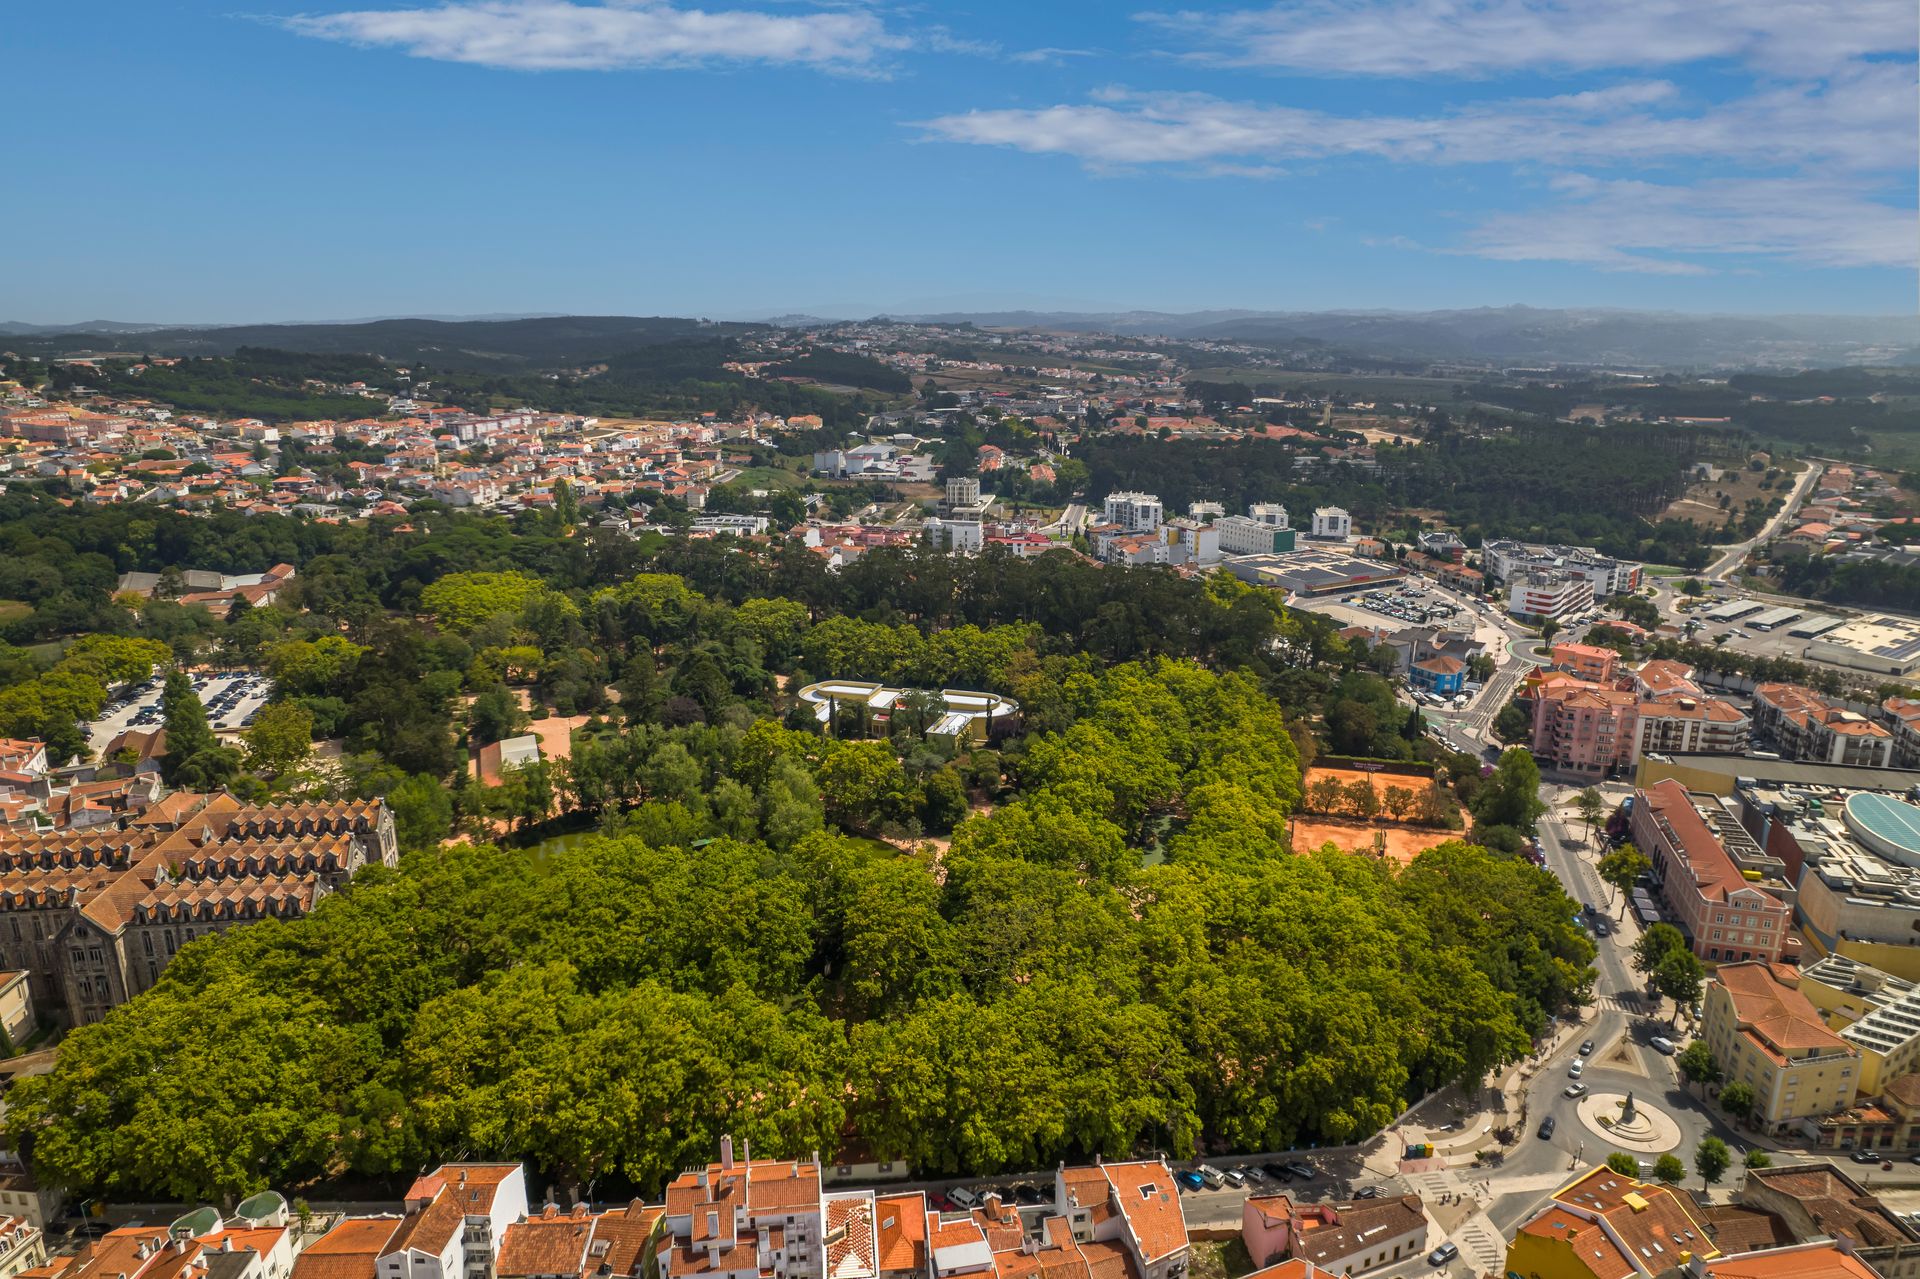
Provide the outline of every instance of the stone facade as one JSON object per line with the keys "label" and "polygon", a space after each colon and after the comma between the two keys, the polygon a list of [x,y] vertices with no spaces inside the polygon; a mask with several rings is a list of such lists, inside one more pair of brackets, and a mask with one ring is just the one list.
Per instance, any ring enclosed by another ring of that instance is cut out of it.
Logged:
{"label": "stone facade", "polygon": [[35,1005],[45,1012],[62,1011],[71,1024],[89,1023],[154,984],[180,945],[255,919],[298,917],[369,862],[397,865],[398,848],[393,819],[384,802],[248,807],[232,796],[175,793],[131,820],[84,830],[0,834],[0,967],[27,972]]}

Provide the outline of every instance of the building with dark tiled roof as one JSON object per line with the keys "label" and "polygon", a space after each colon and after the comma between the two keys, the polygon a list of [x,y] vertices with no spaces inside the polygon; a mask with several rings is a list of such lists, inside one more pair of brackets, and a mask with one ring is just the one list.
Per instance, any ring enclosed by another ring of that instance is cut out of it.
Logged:
{"label": "building with dark tiled roof", "polygon": [[370,862],[397,865],[398,847],[393,818],[383,801],[252,807],[227,794],[208,795],[179,792],[114,821],[43,832],[0,829],[0,967],[27,971],[38,1008],[62,1011],[72,1024],[90,1022],[154,984],[181,944],[259,918],[296,918]]}

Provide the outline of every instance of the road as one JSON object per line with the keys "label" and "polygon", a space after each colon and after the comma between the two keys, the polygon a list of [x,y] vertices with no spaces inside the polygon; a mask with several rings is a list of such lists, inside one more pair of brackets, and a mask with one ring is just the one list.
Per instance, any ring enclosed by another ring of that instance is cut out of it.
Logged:
{"label": "road", "polygon": [[1762,529],[1756,536],[1737,545],[1726,548],[1723,554],[1709,566],[1705,574],[1706,579],[1723,582],[1754,548],[1775,536],[1798,511],[1825,468],[1819,464],[1811,462],[1803,473],[1781,509]]}

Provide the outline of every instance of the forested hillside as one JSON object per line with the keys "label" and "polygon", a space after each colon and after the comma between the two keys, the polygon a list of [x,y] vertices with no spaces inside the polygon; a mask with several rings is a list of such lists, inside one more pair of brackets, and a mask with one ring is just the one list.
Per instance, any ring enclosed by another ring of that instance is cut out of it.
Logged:
{"label": "forested hillside", "polygon": [[1520,426],[1496,436],[1467,435],[1441,421],[1419,447],[1379,446],[1377,469],[1333,465],[1304,474],[1295,469],[1295,454],[1279,442],[1249,439],[1230,444],[1108,436],[1093,439],[1074,450],[1091,471],[1090,492],[1142,488],[1159,493],[1171,509],[1206,497],[1240,510],[1251,501],[1280,501],[1299,513],[1328,502],[1348,508],[1359,522],[1377,524],[1410,507],[1438,510],[1472,540],[1493,537],[1588,545],[1633,558],[1695,566],[1706,562],[1701,530],[1684,522],[1651,520],[1684,488],[1684,469],[1699,456],[1724,454],[1726,439],[1669,427]]}

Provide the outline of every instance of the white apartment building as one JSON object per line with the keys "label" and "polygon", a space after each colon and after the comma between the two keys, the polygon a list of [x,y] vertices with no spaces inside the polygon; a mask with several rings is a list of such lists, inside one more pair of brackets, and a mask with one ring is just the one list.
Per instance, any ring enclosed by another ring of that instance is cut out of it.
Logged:
{"label": "white apartment building", "polygon": [[1212,526],[1221,552],[1234,555],[1268,554],[1293,550],[1294,531],[1283,527],[1275,527],[1245,516],[1229,516],[1215,522]]}
{"label": "white apartment building", "polygon": [[1511,616],[1558,621],[1591,608],[1594,603],[1594,584],[1586,578],[1562,571],[1532,571],[1510,581],[1507,611]]}
{"label": "white apartment building", "polygon": [[1351,537],[1352,521],[1349,512],[1343,508],[1333,507],[1320,507],[1313,512],[1310,535],[1317,539],[1345,540]]}
{"label": "white apartment building", "polygon": [[1291,527],[1289,514],[1285,506],[1277,503],[1254,503],[1249,505],[1247,518],[1261,524],[1275,528],[1284,529]]}
{"label": "white apartment building", "polygon": [[1159,497],[1141,492],[1119,492],[1107,496],[1104,505],[1104,523],[1118,526],[1127,533],[1152,533],[1159,529],[1164,519],[1163,505]]}
{"label": "white apartment building", "polygon": [[1170,562],[1178,564],[1197,564],[1204,565],[1218,563],[1222,548],[1220,534],[1216,525],[1203,524],[1193,519],[1176,517],[1165,524],[1161,531],[1172,552]]}
{"label": "white apartment building", "polygon": [[1594,597],[1602,599],[1638,588],[1642,580],[1643,566],[1602,555],[1592,548],[1581,547],[1529,545],[1506,539],[1496,539],[1484,543],[1482,549],[1483,571],[1489,579],[1506,582],[1532,572],[1562,572],[1590,582]]}
{"label": "white apartment building", "polygon": [[981,493],[980,482],[977,476],[963,476],[948,479],[945,483],[945,505],[950,508],[971,508],[981,505]]}
{"label": "white apartment building", "polygon": [[929,546],[936,550],[969,555],[978,553],[984,545],[984,529],[981,520],[945,519],[930,517],[925,522],[925,533]]}
{"label": "white apartment building", "polygon": [[379,1256],[377,1279],[491,1279],[500,1242],[507,1227],[524,1216],[528,1205],[524,1169],[520,1164],[475,1164],[448,1164],[414,1181],[405,1198],[406,1215]]}

